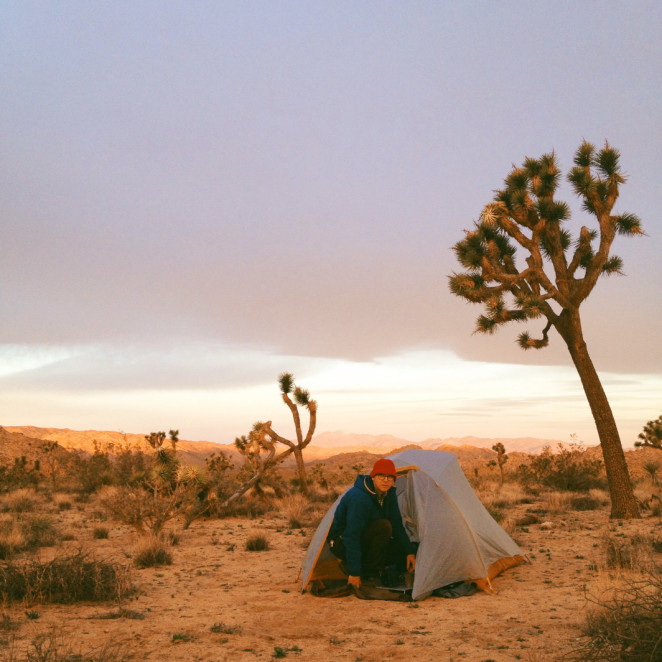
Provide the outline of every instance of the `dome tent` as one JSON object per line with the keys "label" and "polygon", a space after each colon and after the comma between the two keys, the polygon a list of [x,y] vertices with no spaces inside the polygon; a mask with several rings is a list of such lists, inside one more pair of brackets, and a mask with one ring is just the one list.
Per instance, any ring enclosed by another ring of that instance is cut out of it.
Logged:
{"label": "dome tent", "polygon": [[[524,561],[523,552],[486,510],[467,481],[455,455],[433,450],[410,449],[387,457],[394,462],[398,475],[395,485],[405,528],[412,541],[419,543],[416,559],[416,568],[411,599],[418,600],[426,598],[436,589],[459,581],[474,581],[484,590],[491,589],[490,580],[504,570]],[[328,547],[327,536],[342,494],[327,512],[312,538],[302,568],[302,592],[314,584],[346,577],[340,569],[338,560]]]}

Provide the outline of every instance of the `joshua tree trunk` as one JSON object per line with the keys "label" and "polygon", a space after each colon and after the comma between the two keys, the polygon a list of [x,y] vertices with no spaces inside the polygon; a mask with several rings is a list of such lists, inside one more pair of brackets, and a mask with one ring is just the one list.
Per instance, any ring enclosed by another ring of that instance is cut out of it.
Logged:
{"label": "joshua tree trunk", "polygon": [[612,504],[611,519],[628,519],[640,517],[639,509],[634,495],[626,461],[615,419],[608,400],[583,338],[579,313],[572,315],[566,309],[560,315],[555,326],[567,344],[571,357],[579,375],[595,422],[603,455]]}

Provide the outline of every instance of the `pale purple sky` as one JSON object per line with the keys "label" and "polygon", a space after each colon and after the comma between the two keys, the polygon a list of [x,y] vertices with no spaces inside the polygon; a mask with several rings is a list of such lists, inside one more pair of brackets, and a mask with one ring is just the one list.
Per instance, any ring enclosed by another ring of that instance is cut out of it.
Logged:
{"label": "pale purple sky", "polygon": [[[576,432],[590,444],[598,441],[587,405],[564,345],[556,335],[547,351],[523,353],[513,342],[523,327],[506,327],[493,337],[471,335],[480,310],[449,295],[446,277],[457,267],[451,248],[489,201],[513,163],[554,150],[565,172],[581,139],[618,147],[628,179],[616,209],[639,214],[648,237],[616,240],[615,252],[624,258],[626,276],[602,280],[582,311],[588,346],[610,396],[625,443],[631,443],[646,421],[662,413],[660,212],[662,85],[662,9],[657,2],[292,2],[19,1],[0,4],[0,86],[2,256],[0,266],[0,424],[125,430],[134,433],[179,426],[184,438],[227,442],[246,432],[254,420],[281,417],[276,377],[287,369],[320,401],[319,430],[390,433],[414,440],[462,435],[567,437]],[[573,208],[572,230],[589,221],[566,184],[562,192]]]}

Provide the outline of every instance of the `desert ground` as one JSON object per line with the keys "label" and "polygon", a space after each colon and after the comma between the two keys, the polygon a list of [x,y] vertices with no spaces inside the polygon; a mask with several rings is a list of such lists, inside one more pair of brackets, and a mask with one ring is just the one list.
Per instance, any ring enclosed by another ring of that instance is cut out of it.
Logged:
{"label": "desert ground", "polygon": [[[131,562],[140,539],[132,528],[109,521],[93,496],[89,502],[79,504],[69,495],[56,495],[42,506],[56,518],[58,530],[69,538],[35,553],[44,562],[61,553],[81,549],[93,557],[126,566],[137,592],[120,603],[48,604],[6,604],[1,608],[4,627],[0,634],[0,660],[22,660],[40,641],[43,650],[47,641],[70,653],[65,657],[32,657],[36,660],[89,660],[95,650],[103,660],[198,661],[293,659],[359,661],[407,660],[469,660],[498,662],[556,660],[576,649],[581,642],[580,628],[595,596],[599,596],[628,570],[607,567],[605,540],[662,539],[662,517],[649,515],[632,522],[610,521],[607,500],[596,510],[572,511],[557,494],[557,503],[514,503],[506,507],[507,519],[501,522],[528,556],[529,562],[508,570],[494,580],[494,594],[482,593],[456,599],[431,598],[415,603],[364,601],[352,596],[325,599],[301,592],[298,577],[305,551],[325,506],[319,503],[295,529],[291,525],[296,499],[282,502],[280,508],[255,519],[239,518],[197,520],[186,531],[171,525],[178,539],[172,550],[173,564],[138,570]],[[247,551],[245,542],[257,534],[269,541],[267,551]],[[93,533],[100,526],[108,527],[108,539],[97,539]],[[544,515],[535,523],[522,524],[536,510]],[[58,505],[65,498],[73,501],[67,510]],[[652,554],[649,560],[660,565],[660,554]]]}

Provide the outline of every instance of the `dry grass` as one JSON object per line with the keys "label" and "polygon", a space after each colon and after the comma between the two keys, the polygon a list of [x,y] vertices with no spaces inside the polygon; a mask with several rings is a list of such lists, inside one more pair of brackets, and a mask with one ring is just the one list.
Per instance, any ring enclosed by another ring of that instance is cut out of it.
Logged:
{"label": "dry grass", "polygon": [[517,483],[506,482],[502,485],[497,482],[493,482],[483,481],[476,491],[479,498],[486,508],[494,507],[492,508],[504,509],[522,503],[526,503],[530,501],[530,497],[521,485]]}
{"label": "dry grass", "polygon": [[662,575],[659,569],[636,576],[626,576],[621,583],[599,594],[587,594],[587,600],[594,605],[588,615],[582,630],[585,639],[582,645],[574,653],[572,659],[584,661],[605,662],[659,662],[662,658]]}
{"label": "dry grass", "polygon": [[132,588],[129,575],[126,569],[118,565],[91,559],[80,551],[74,554],[66,556],[59,556],[48,562],[42,562],[35,560],[24,562],[8,562],[0,566],[0,597],[7,605],[19,600],[28,603],[51,603],[68,604],[83,601],[100,601],[121,600],[132,592]]}
{"label": "dry grass", "polygon": [[267,551],[271,548],[268,539],[264,536],[260,535],[256,535],[249,538],[246,543],[245,548],[248,551]]}
{"label": "dry grass", "polygon": [[139,568],[157,567],[165,565],[171,565],[173,558],[162,538],[154,536],[148,536],[141,539],[137,547],[134,557],[134,565]]}
{"label": "dry grass", "polygon": [[49,631],[38,635],[28,643],[20,640],[14,636],[8,641],[6,650],[0,652],[0,662],[127,662],[135,657],[123,646],[109,640],[98,646],[85,650],[80,646],[65,640],[59,629],[53,628]]}
{"label": "dry grass", "polygon": [[37,493],[32,489],[26,488],[22,488],[8,493],[3,497],[0,509],[4,512],[21,513],[34,511],[38,504],[39,500]]}
{"label": "dry grass", "polygon": [[10,558],[26,546],[26,540],[20,523],[12,516],[8,514],[2,514],[0,517],[0,560],[6,560]]}

